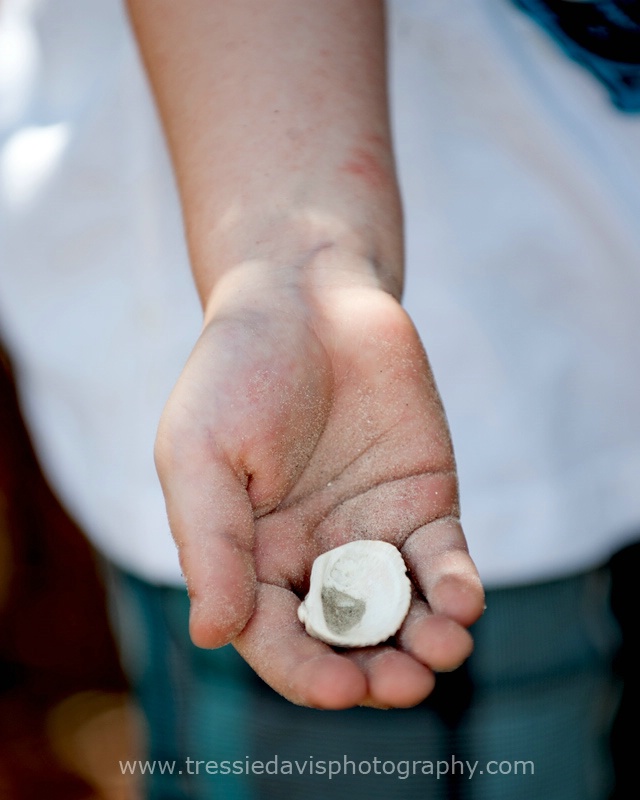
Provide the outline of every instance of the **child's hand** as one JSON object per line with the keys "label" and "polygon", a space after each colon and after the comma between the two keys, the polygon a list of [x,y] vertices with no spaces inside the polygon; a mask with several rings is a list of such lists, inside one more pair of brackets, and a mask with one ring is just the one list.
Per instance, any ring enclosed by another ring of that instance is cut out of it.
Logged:
{"label": "child's hand", "polygon": [[[209,305],[207,323],[165,411],[158,436],[157,460],[171,523],[191,597],[191,633],[195,644],[211,648],[231,641],[256,672],[276,690],[295,703],[324,708],[343,708],[359,704],[402,707],[418,703],[431,692],[435,671],[453,669],[471,653],[472,641],[466,629],[483,610],[483,592],[458,520],[457,481],[447,425],[421,343],[400,304],[371,282],[324,276],[302,290],[293,271],[277,287],[261,286],[248,266],[227,275]],[[307,591],[311,564],[317,555],[350,540],[370,538],[390,541],[401,549],[417,591],[409,615],[392,644],[339,653],[307,635],[297,617],[297,607]]]}

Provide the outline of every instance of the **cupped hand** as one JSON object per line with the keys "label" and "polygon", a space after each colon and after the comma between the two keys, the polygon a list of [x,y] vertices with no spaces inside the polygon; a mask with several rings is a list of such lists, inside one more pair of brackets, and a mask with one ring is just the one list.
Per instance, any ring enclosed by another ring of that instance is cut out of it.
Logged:
{"label": "cupped hand", "polygon": [[[156,460],[191,601],[190,635],[198,646],[215,647],[230,641],[266,683],[295,703],[322,708],[344,708],[356,705],[403,707],[419,703],[434,688],[434,672],[453,669],[471,653],[472,641],[466,628],[482,614],[484,595],[458,519],[457,481],[448,427],[422,345],[412,324],[396,299],[369,281],[329,280],[301,289],[294,280],[276,289],[239,274],[220,288],[209,308],[205,327],[163,414],[156,446]],[[307,592],[312,561],[322,552],[357,539],[381,539],[395,544],[404,556],[415,589],[410,611],[395,639],[375,647],[339,651],[309,636],[297,618],[297,607]]]}

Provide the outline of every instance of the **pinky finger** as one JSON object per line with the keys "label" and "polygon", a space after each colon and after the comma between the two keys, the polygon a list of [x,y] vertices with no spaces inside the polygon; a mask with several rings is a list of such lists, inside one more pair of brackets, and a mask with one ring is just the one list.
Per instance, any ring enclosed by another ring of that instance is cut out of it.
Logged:
{"label": "pinky finger", "polygon": [[461,665],[469,656],[473,649],[473,640],[468,630],[453,619],[440,614],[434,614],[423,600],[414,600],[409,613],[396,637],[399,646],[422,664],[426,665],[436,672],[452,671]]}

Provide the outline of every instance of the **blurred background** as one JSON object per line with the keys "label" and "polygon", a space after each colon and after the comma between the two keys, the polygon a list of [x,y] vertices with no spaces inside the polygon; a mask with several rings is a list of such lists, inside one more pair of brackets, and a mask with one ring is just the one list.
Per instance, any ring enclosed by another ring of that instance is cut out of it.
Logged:
{"label": "blurred background", "polygon": [[98,557],[56,500],[42,476],[21,419],[8,360],[0,348],[0,799],[10,800],[137,800],[138,788],[119,770],[118,761],[140,756],[143,729],[129,695],[109,626]]}

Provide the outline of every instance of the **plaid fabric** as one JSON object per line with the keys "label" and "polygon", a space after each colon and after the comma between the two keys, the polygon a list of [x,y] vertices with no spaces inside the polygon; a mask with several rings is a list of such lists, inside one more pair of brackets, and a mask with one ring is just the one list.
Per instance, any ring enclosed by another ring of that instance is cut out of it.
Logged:
{"label": "plaid fabric", "polygon": [[[620,634],[608,603],[609,573],[602,570],[544,584],[488,592],[486,616],[475,626],[476,651],[465,667],[439,678],[434,696],[416,709],[384,711],[360,708],[336,713],[296,707],[272,692],[229,646],[213,652],[193,647],[187,633],[188,598],[181,590],[156,587],[113,569],[110,582],[116,628],[128,672],[149,722],[149,760],[175,762],[173,775],[147,774],[147,797],[156,800],[223,798],[254,800],[265,798],[385,798],[530,800],[605,800],[612,787],[612,773],[608,739],[621,691],[611,669]],[[515,774],[515,762],[534,762],[534,774]],[[440,774],[422,774],[424,763],[441,761]],[[246,774],[246,764],[263,761],[263,774]],[[224,761],[242,770],[244,774],[219,774]],[[267,774],[286,762],[292,765],[291,774]],[[342,773],[328,778],[327,765],[333,759]],[[418,762],[417,774],[400,775],[411,766]],[[218,774],[207,774],[206,765],[214,761]],[[478,762],[472,778],[465,762]]]}

